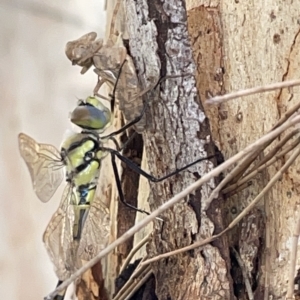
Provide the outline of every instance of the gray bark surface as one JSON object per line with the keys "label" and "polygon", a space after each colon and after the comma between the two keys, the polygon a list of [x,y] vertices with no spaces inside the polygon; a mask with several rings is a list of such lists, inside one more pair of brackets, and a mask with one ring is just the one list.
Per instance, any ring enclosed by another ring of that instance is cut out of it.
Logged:
{"label": "gray bark surface", "polygon": [[[160,177],[201,157],[205,157],[214,153],[214,145],[212,141],[208,120],[205,115],[197,93],[195,78],[191,76],[183,76],[178,78],[168,79],[162,83],[156,92],[149,93],[146,99],[151,117],[148,121],[148,128],[143,134],[148,163],[149,171],[156,176]],[[187,30],[185,5],[183,1],[169,1],[165,4],[158,1],[125,1],[126,15],[130,51],[145,89],[154,83],[162,76],[194,73],[195,67]],[[198,299],[200,295],[202,299],[230,299],[232,292],[228,271],[229,255],[226,236],[213,244],[199,249],[163,260],[153,265],[153,269],[156,280],[156,294],[159,299]],[[193,195],[184,200],[161,216],[165,221],[163,225],[156,221],[154,225],[154,238],[148,249],[149,257],[192,244],[195,241],[211,236],[213,232],[219,232],[223,225],[221,205],[221,199],[216,199],[210,204],[205,201],[216,184],[213,180],[204,185]],[[149,209],[153,210],[201,176],[213,168],[216,160],[202,162],[183,173],[160,183],[150,183]]]}
{"label": "gray bark surface", "polygon": [[[139,1],[125,0],[124,7],[126,30],[130,53],[136,66],[139,77],[145,89],[155,84],[159,78],[168,75],[193,73],[196,69],[196,82],[191,75],[168,79],[162,83],[158,89],[149,93],[145,99],[149,106],[147,113],[147,129],[143,132],[144,152],[147,157],[149,172],[159,177],[200,157],[214,153],[214,142],[227,159],[267,132],[286,111],[299,101],[297,97],[299,89],[286,89],[235,100],[216,106],[205,106],[205,99],[210,95],[217,95],[237,90],[286,80],[299,78],[299,8],[296,2],[270,1],[260,3],[235,1],[187,1],[187,17],[184,1]],[[264,198],[234,229],[221,239],[204,247],[165,259],[153,264],[156,286],[156,295],[160,299],[250,299],[245,287],[245,274],[247,274],[254,299],[284,299],[286,293],[293,231],[298,217],[299,171],[296,162],[283,177]],[[252,185],[232,196],[220,196],[211,203],[205,201],[219,181],[212,181],[162,215],[165,224],[155,221],[153,242],[147,247],[147,253],[150,257],[186,246],[219,232],[229,224],[258,194],[288,158],[284,158],[252,180]],[[150,188],[141,180],[139,184],[139,207],[146,208],[146,201],[152,210],[214,167],[217,161],[205,161],[187,171],[161,183],[150,183]],[[115,262],[116,270],[128,251],[128,247]],[[134,245],[147,233],[143,232],[134,238]],[[132,182],[124,185],[124,189],[137,188]],[[243,271],[235,256],[237,252],[243,264]],[[205,113],[197,95],[197,89],[204,106]],[[298,271],[300,262],[298,254],[296,265]],[[123,229],[130,227],[131,219]],[[145,255],[145,249],[138,255]]]}

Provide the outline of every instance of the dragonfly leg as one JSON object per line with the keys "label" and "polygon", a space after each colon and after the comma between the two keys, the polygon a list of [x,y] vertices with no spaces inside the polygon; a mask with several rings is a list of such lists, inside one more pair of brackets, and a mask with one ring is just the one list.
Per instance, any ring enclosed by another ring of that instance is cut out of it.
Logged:
{"label": "dragonfly leg", "polygon": [[145,214],[149,215],[149,212],[140,209],[126,202],[125,199],[123,192],[120,178],[117,167],[115,159],[115,154],[113,153],[111,153],[111,160],[114,174],[116,182],[118,192],[120,200],[124,205],[132,209]]}
{"label": "dragonfly leg", "polygon": [[204,158],[200,158],[191,163],[168,174],[162,177],[155,177],[142,169],[137,165],[129,159],[114,149],[108,148],[103,148],[104,151],[108,151],[114,159],[117,157],[123,162],[130,168],[134,171],[143,176],[152,182],[160,182],[181,172],[198,163],[204,160],[208,160],[216,157],[216,155],[209,156]]}

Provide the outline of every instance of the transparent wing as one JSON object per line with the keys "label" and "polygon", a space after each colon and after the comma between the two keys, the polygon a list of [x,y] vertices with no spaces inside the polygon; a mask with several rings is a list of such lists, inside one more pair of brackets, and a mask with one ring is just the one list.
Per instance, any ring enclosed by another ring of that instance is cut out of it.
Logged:
{"label": "transparent wing", "polygon": [[62,165],[60,163],[61,156],[58,150],[54,146],[46,144],[40,144],[30,137],[23,133],[20,133],[18,137],[19,143],[19,147],[20,153],[26,164],[30,174],[34,190],[39,199],[43,202],[49,201],[55,192],[62,181],[64,176],[63,171]]}
{"label": "transparent wing", "polygon": [[67,185],[63,193],[61,203],[59,207],[52,217],[43,235],[43,241],[49,256],[55,268],[55,272],[58,278],[63,281],[69,277],[79,266],[79,261],[77,258],[78,241],[73,240],[73,234],[74,212],[73,207],[70,203],[73,192],[71,186]]}
{"label": "transparent wing", "polygon": [[88,215],[85,221],[82,232],[80,243],[78,249],[78,258],[88,261],[95,257],[97,253],[104,249],[107,245],[109,240],[110,226],[109,210],[105,206],[100,200],[99,197],[96,196],[88,212]]}

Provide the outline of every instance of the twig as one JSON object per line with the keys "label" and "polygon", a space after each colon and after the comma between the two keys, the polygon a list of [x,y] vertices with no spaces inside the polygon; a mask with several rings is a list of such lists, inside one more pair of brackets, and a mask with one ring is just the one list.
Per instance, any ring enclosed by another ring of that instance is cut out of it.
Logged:
{"label": "twig", "polygon": [[298,241],[300,233],[300,217],[298,217],[298,220],[294,230],[295,230],[294,235],[293,233],[292,243],[290,260],[290,264],[288,280],[288,286],[286,299],[289,300],[293,299],[294,289],[294,282],[295,272],[297,253]]}
{"label": "twig", "polygon": [[[273,142],[277,137],[273,137],[275,138],[271,139],[264,144],[262,148],[255,153],[253,153],[251,157],[246,157],[246,158],[242,160],[241,164],[244,168],[236,171],[235,179],[233,179],[233,183],[237,182],[242,175],[244,171],[245,170],[249,167],[259,154],[261,152]],[[294,114],[299,110],[300,106],[300,102],[299,102],[284,114],[280,119],[272,128],[269,132],[270,132],[277,128],[287,121]]]}
{"label": "twig", "polygon": [[[52,292],[43,299],[48,300],[52,299],[57,293],[65,288],[77,278],[89,269],[101,259],[112,251],[118,246],[123,243],[137,232],[143,228],[149,223],[154,220],[157,216],[171,207],[185,197],[190,194],[195,190],[208,181],[212,178],[218,175],[244,156],[254,151],[263,144],[270,139],[277,136],[282,132],[300,121],[300,116],[297,116],[290,119],[282,125],[273,131],[265,135],[232,157],[227,160],[223,163],[215,168],[198,180],[176,195],[159,207],[148,216],[136,224],[126,232],[120,237],[109,245],[99,253],[91,260],[73,274],[70,278],[66,280],[60,285]],[[214,236],[218,238],[218,235]]]}
{"label": "twig", "polygon": [[217,187],[213,190],[208,199],[206,202],[206,207],[204,207],[205,210],[208,209],[208,205],[211,203],[214,198],[216,198],[223,189],[228,183],[232,182],[234,178],[237,173],[240,173],[240,170],[244,170],[244,163],[248,158],[253,156],[253,153],[249,153],[242,158],[241,159],[238,163],[226,176]]}
{"label": "twig", "polygon": [[198,247],[201,247],[217,239],[237,225],[243,217],[247,215],[259,201],[273,186],[282,176],[282,175],[295,160],[299,156],[300,152],[300,148],[295,150],[295,151],[280,170],[278,171],[266,186],[252,202],[232,221],[225,230],[222,231],[218,234],[210,237],[204,240],[196,242],[194,244],[172,251],[159,255],[153,258],[147,260],[140,265],[146,265],[164,258],[177,254],[191,250]]}
{"label": "twig", "polygon": [[[143,266],[140,264],[137,271],[139,272],[134,272],[130,278],[118,293],[113,299],[114,300],[124,300],[125,298],[127,299],[129,294],[132,294],[132,291],[136,292],[138,288],[135,287],[140,286],[138,287],[142,286],[138,283],[143,282],[144,283],[145,282],[144,278],[148,275],[149,271],[151,276],[151,272],[152,274],[151,266],[147,265]],[[137,281],[137,277],[140,276],[142,277],[140,281]]]}
{"label": "twig", "polygon": [[246,270],[243,262],[241,258],[240,257],[239,253],[233,248],[231,248],[239,265],[242,272],[242,273],[244,280],[245,285],[249,300],[253,300],[254,298],[253,292],[251,286],[249,277]]}
{"label": "twig", "polygon": [[[143,277],[138,283],[127,296],[126,299],[127,300],[131,299],[131,298],[137,291],[149,278],[152,274],[153,273],[151,269],[143,276]],[[123,298],[122,298],[119,300],[123,300]]]}
{"label": "twig", "polygon": [[126,258],[126,259],[123,264],[121,268],[119,273],[122,273],[126,268],[130,262],[135,253],[145,244],[149,241],[151,240],[152,234],[153,233],[150,233],[139,242],[130,252]]}
{"label": "twig", "polygon": [[272,130],[280,126],[289,118],[300,109],[300,101],[290,109],[284,113],[284,114],[277,123],[273,126]]}
{"label": "twig", "polygon": [[[251,173],[249,173],[236,183],[233,184],[223,189],[221,193],[226,194],[233,191],[236,191],[236,189],[250,180],[254,177],[259,173],[271,165],[275,162],[281,157],[282,157],[299,145],[300,141],[300,137],[297,138],[297,139],[290,144],[285,147],[282,151],[277,154],[271,153],[273,154],[271,160],[269,154],[263,159],[263,160],[259,162],[258,166],[252,170],[251,169]],[[268,157],[269,161],[268,162],[265,158]],[[262,165],[261,162],[265,162]],[[277,148],[278,144],[276,147]]]}
{"label": "twig", "polygon": [[226,229],[222,231],[218,234],[212,236],[201,241],[196,242],[193,244],[179,249],[162,254],[156,256],[143,262],[142,265],[147,265],[159,260],[175,255],[191,250],[195,248],[201,247],[207,244],[212,242],[220,237],[229,231],[232,228],[227,227]]}
{"label": "twig", "polygon": [[[299,132],[299,129],[296,129],[286,135],[283,139],[278,142],[275,147],[268,152],[263,159],[258,162],[253,168],[249,170],[247,174],[249,174],[255,169],[264,164],[270,159],[274,157],[279,150],[281,148],[291,139]],[[277,153],[277,157],[282,155],[278,154]],[[291,144],[295,143],[296,142],[292,142]],[[288,147],[290,146],[285,146],[285,148]],[[299,140],[299,137],[296,139]]]}
{"label": "twig", "polygon": [[[270,218],[271,214],[270,205],[270,199],[271,195],[268,195],[268,197],[265,197],[264,205],[265,219],[265,252],[262,258],[262,263],[264,263],[265,267],[262,271],[263,271],[264,279],[263,278],[264,286],[264,291],[263,300],[269,300],[270,286],[271,270],[272,272],[271,265],[271,258],[270,260],[271,254],[271,225]],[[266,174],[265,173],[266,176],[263,176],[262,181],[268,175]]]}
{"label": "twig", "polygon": [[[132,289],[134,285],[135,282],[134,281],[136,277],[134,274],[136,272],[133,272],[130,277],[127,281],[113,298],[112,300],[120,300],[120,298],[123,298],[128,292],[128,290]],[[148,269],[146,268],[151,266],[149,266],[145,266],[141,269],[143,270]],[[136,268],[135,271],[140,267],[141,261]]]}
{"label": "twig", "polygon": [[[259,154],[261,152],[268,146],[273,142],[280,133],[278,135],[274,135],[267,140],[258,147],[257,150],[250,154],[243,157],[241,161],[235,167],[221,182],[216,189],[214,189],[206,203],[210,204],[213,199],[217,197],[221,190],[229,183],[236,183],[245,171],[251,164]],[[297,104],[286,113],[273,127],[269,132],[274,132],[275,129],[278,128],[288,120],[294,118],[293,114],[297,111],[300,106]],[[285,120],[285,122],[282,121]]]}
{"label": "twig", "polygon": [[220,96],[216,96],[206,100],[205,103],[211,105],[219,104],[219,103],[228,101],[237,98],[254,94],[266,92],[278,89],[300,85],[300,80],[290,80],[288,81],[280,82],[273,84],[257,87],[246,89],[245,89]]}
{"label": "twig", "polygon": [[138,265],[128,280],[124,285],[118,292],[114,297],[113,300],[119,300],[124,297],[125,294],[128,294],[128,289],[129,291],[133,287],[135,283],[135,279],[143,273],[148,272],[148,270],[150,270],[151,267],[150,266],[141,266],[141,262],[143,262],[144,258],[139,262],[139,264]]}

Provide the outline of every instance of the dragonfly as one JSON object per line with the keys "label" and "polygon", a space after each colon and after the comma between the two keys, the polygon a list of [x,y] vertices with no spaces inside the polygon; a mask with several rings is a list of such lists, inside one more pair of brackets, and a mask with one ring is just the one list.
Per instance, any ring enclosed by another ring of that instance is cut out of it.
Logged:
{"label": "dragonfly", "polygon": [[[91,259],[108,244],[110,228],[109,209],[95,195],[101,162],[102,154],[98,149],[97,141],[93,135],[75,133],[68,137],[62,144],[60,152],[52,145],[38,143],[26,134],[22,133],[19,136],[19,147],[21,155],[26,163],[31,177],[34,190],[41,201],[46,202],[50,199],[63,180],[63,166],[66,170],[66,183],[59,207],[52,217],[43,235],[43,241],[49,256],[55,268],[55,272],[59,280],[59,284],[68,278],[82,265],[82,260],[87,261]],[[63,299],[65,291],[60,295],[57,299]]]}
{"label": "dragonfly", "polygon": [[[71,133],[63,141],[59,152],[53,145],[39,143],[24,133],[19,133],[19,147],[20,153],[26,164],[30,174],[33,188],[38,198],[43,202],[49,201],[63,180],[65,171],[65,178],[66,184],[59,207],[52,217],[43,235],[43,240],[49,256],[55,268],[55,272],[59,280],[59,284],[68,278],[82,265],[82,260],[90,260],[107,245],[110,231],[109,210],[95,195],[101,167],[101,162],[106,156],[110,155],[116,184],[120,201],[136,211],[148,214],[149,213],[131,205],[125,199],[116,163],[116,159],[120,160],[137,173],[153,182],[159,182],[175,175],[201,161],[212,158],[213,156],[199,159],[160,178],[155,177],[142,169],[136,164],[123,155],[120,147],[114,137],[123,132],[141,120],[147,108],[147,103],[143,108],[141,114],[121,128],[107,135],[102,135],[110,125],[112,117],[111,112],[98,98],[91,96],[84,100],[80,100],[70,116],[71,122],[77,125],[83,130],[79,133]],[[117,149],[104,146],[108,140],[114,141]],[[111,102],[114,103],[114,98],[116,94],[117,80],[113,90]],[[56,299],[63,299],[64,293],[57,297]]]}

